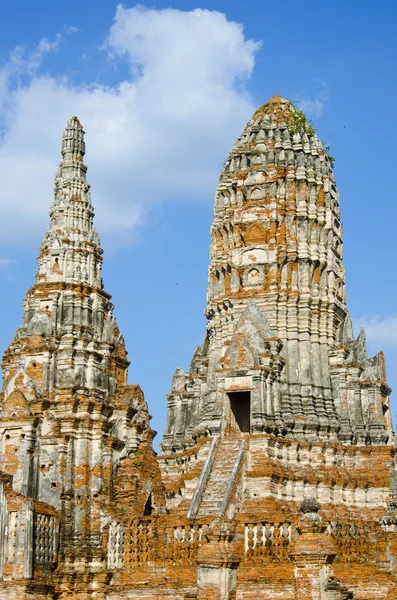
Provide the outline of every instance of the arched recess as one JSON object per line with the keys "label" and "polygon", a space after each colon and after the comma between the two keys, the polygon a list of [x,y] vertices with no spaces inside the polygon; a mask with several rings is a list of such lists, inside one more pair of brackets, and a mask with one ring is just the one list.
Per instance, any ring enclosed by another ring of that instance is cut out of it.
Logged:
{"label": "arched recess", "polygon": [[215,233],[215,242],[216,250],[218,254],[221,254],[223,249],[223,237],[220,231],[218,229]]}
{"label": "arched recess", "polygon": [[264,269],[262,265],[256,265],[254,266],[250,266],[244,271],[243,276],[243,284],[245,288],[255,287],[263,285],[264,281]]}
{"label": "arched recess", "polygon": [[[252,200],[261,200],[263,197],[263,192],[258,186],[251,191],[250,198]],[[260,161],[261,163],[261,160]]]}
{"label": "arched recess", "polygon": [[246,246],[258,245],[262,245],[266,244],[266,231],[261,225],[257,223],[253,223],[246,231],[244,235],[244,241]]}
{"label": "arched recess", "polygon": [[253,268],[248,272],[247,277],[247,281],[249,285],[256,285],[260,284],[261,275],[258,269]]}

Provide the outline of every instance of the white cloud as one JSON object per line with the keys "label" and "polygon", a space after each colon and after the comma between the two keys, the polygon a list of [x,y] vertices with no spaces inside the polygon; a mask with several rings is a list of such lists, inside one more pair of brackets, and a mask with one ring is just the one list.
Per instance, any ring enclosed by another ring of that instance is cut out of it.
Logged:
{"label": "white cloud", "polygon": [[34,76],[37,72],[47,54],[58,51],[62,38],[61,34],[57,33],[52,41],[47,38],[42,38],[39,42],[36,48],[32,51],[27,51],[26,47],[21,45],[14,48],[10,54],[9,58],[1,72],[2,77],[1,81],[3,89],[7,89],[10,78],[17,75],[27,75]]}
{"label": "white cloud", "polygon": [[[8,243],[27,239],[40,228],[43,234],[52,197],[53,179],[58,162],[61,132],[67,119],[76,113],[86,129],[88,178],[92,186],[92,199],[97,212],[97,229],[122,241],[128,238],[153,204],[175,196],[185,200],[205,196],[211,199],[220,169],[220,163],[255,108],[243,84],[251,74],[259,44],[245,39],[241,26],[227,20],[223,14],[206,10],[186,12],[175,10],[148,10],[139,6],[129,9],[119,6],[105,44],[111,60],[127,60],[131,76],[111,87],[105,85],[73,84],[65,78],[40,75],[37,71],[46,53],[55,50],[58,38],[53,43],[43,39],[34,53],[13,58],[0,74],[0,89],[9,100],[2,110],[5,134],[0,146],[0,177],[3,185],[0,203],[0,239]],[[16,84],[11,75],[24,69],[29,81]]]}
{"label": "white cloud", "polygon": [[2,269],[8,267],[11,263],[12,265],[13,261],[9,259],[5,258],[0,258],[0,269]]}
{"label": "white cloud", "polygon": [[314,96],[309,97],[305,94],[298,94],[297,98],[297,102],[300,110],[301,110],[310,117],[318,118],[322,115],[326,102],[328,101],[329,95],[327,83],[321,79],[316,80],[319,88],[317,92]]}
{"label": "white cloud", "polygon": [[358,331],[364,325],[367,341],[375,346],[380,350],[385,349],[397,349],[397,314],[384,317],[377,316],[369,317],[364,317],[352,320],[355,326],[355,330]]}
{"label": "white cloud", "polygon": [[72,34],[77,33],[81,31],[81,28],[74,26],[65,26],[65,30],[67,34]]}
{"label": "white cloud", "polygon": [[[42,38],[39,42],[36,48],[32,51],[28,51],[25,46],[20,45],[15,47],[10,53],[8,59],[0,69],[0,124],[3,130],[0,130],[0,140],[7,135],[14,108],[14,94],[16,89],[24,89],[36,76],[44,60],[49,53],[58,51],[63,37],[58,32],[52,41],[47,38]],[[3,143],[0,147],[0,153],[4,143],[4,138]]]}

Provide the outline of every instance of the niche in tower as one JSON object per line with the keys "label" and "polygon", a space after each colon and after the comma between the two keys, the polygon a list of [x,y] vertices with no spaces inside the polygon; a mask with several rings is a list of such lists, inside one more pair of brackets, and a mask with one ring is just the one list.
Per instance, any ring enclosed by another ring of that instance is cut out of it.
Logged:
{"label": "niche in tower", "polygon": [[149,516],[151,515],[153,511],[152,498],[152,494],[150,493],[146,502],[144,509],[144,516]]}
{"label": "niche in tower", "polygon": [[251,391],[242,391],[240,392],[230,392],[228,395],[230,406],[230,429],[231,433],[249,433],[251,428]]}

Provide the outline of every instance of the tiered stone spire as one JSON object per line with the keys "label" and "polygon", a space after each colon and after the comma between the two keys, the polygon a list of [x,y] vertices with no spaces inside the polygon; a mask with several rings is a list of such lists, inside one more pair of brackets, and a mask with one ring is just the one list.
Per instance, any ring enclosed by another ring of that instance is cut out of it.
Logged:
{"label": "tiered stone spire", "polygon": [[[76,116],[67,122],[62,141],[62,159],[55,180],[54,200],[50,210],[50,226],[41,245],[35,284],[27,293],[24,303],[24,320],[3,357],[3,389],[0,395],[0,467],[12,481],[12,494],[19,494],[21,507],[26,505],[26,496],[35,501],[38,529],[24,532],[24,512],[14,520],[15,536],[21,540],[20,555],[10,552],[6,557],[5,572],[12,567],[17,573],[19,556],[32,567],[31,547],[34,536],[48,536],[36,544],[36,562],[45,564],[50,554],[56,560],[55,524],[62,514],[63,524],[61,542],[63,557],[71,570],[82,562],[96,564],[101,556],[101,515],[111,493],[115,496],[117,485],[108,480],[129,453],[138,448],[142,431],[151,439],[147,408],[138,386],[127,386],[127,361],[124,341],[113,315],[111,296],[103,290],[101,275],[102,252],[94,226],[89,184],[86,179],[84,131]],[[139,485],[131,490],[127,491],[133,503]],[[51,529],[40,529],[39,524],[52,522]],[[148,499],[145,491],[142,503]]]}
{"label": "tiered stone spire", "polygon": [[87,168],[83,161],[85,153],[84,131],[77,117],[72,117],[67,123],[62,139],[62,160],[55,178],[54,195],[54,201],[50,209],[50,227],[46,234],[40,249],[39,268],[36,278],[36,282],[48,282],[63,281],[69,283],[87,283],[98,288],[102,287],[100,272],[102,259],[102,253],[98,236],[93,225],[94,212],[91,204],[90,193],[90,187],[86,180]]}
{"label": "tiered stone spire", "polygon": [[[103,290],[101,275],[102,251],[93,223],[94,212],[91,204],[90,187],[86,180],[87,168],[83,161],[85,152],[84,131],[77,117],[72,117],[67,123],[62,139],[62,159],[55,179],[54,200],[50,210],[50,226],[41,245],[38,260],[39,266],[36,276],[36,284],[28,291],[24,304],[24,325],[19,330],[5,355],[4,370],[5,399],[13,391],[19,373],[26,373],[32,360],[36,365],[34,373],[40,372],[40,395],[50,394],[61,388],[70,388],[94,391],[97,399],[104,400],[115,390],[117,384],[126,384],[127,364],[123,339],[112,314],[113,306],[110,301],[110,295]],[[16,346],[21,347],[22,340],[30,340],[32,335],[42,336],[34,358],[28,345],[25,359],[15,352]],[[29,383],[33,391],[34,385]]]}
{"label": "tiered stone spire", "polygon": [[214,218],[211,230],[210,260],[206,315],[208,320],[207,333],[203,347],[197,349],[189,373],[176,372],[169,401],[168,420],[163,442],[164,449],[179,448],[199,435],[224,433],[228,425],[228,394],[241,389],[251,393],[250,432],[270,431],[297,439],[345,439],[357,442],[373,441],[386,442],[392,433],[382,355],[367,361],[364,334],[354,343],[351,323],[346,306],[339,199],[332,168],[332,161],[310,123],[288,100],[276,96],[255,112],[227,158],[215,196]]}

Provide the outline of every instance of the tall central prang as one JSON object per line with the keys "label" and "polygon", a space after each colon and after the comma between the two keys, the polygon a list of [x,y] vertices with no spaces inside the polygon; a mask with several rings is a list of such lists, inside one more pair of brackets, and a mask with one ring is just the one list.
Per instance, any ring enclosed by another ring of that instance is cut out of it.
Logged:
{"label": "tall central prang", "polygon": [[286,99],[276,96],[255,112],[227,158],[216,193],[211,238],[206,314],[208,322],[204,345],[196,350],[188,374],[177,368],[169,398],[168,418],[162,446],[167,451],[181,449],[190,445],[201,435],[229,435],[239,431],[243,433],[269,432],[294,440],[340,440],[350,444],[385,443],[391,440],[392,432],[383,354],[367,359],[364,332],[354,339],[351,321],[346,306],[344,266],[342,260],[342,233],[338,194],[332,169],[333,160],[302,113]]}

